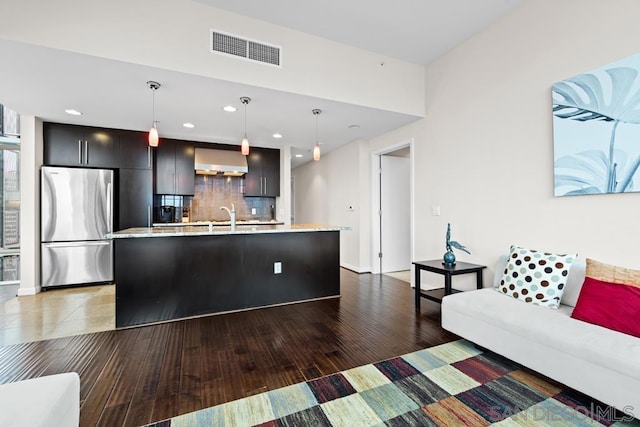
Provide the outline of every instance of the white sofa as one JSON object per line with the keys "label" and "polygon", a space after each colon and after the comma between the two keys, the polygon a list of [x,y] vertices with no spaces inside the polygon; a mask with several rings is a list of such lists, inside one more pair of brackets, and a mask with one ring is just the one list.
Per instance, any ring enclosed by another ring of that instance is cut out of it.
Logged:
{"label": "white sofa", "polygon": [[26,426],[33,427],[46,426],[69,427],[77,427],[79,423],[80,393],[80,383],[78,374],[74,372],[47,376],[10,383],[0,385],[0,427],[21,427]]}
{"label": "white sofa", "polygon": [[453,294],[445,297],[442,302],[442,327],[478,345],[508,358],[630,415],[640,419],[640,338],[635,337],[570,318],[584,280],[585,262],[577,262],[572,266],[559,309],[555,310],[526,303],[498,292],[494,289],[501,278],[507,259],[504,255],[498,263],[493,287]]}

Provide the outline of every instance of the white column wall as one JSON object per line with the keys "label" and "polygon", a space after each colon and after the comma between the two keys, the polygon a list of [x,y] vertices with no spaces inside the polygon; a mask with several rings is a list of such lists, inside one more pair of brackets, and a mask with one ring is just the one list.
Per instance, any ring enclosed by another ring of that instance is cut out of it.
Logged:
{"label": "white column wall", "polygon": [[372,217],[371,212],[372,210],[370,176],[371,178],[371,166],[369,146],[368,141],[358,141],[358,165],[359,171],[357,181],[350,184],[356,186],[358,194],[359,204],[359,248],[357,272],[368,272],[372,271],[372,267],[371,262],[373,254],[372,247]]}
{"label": "white column wall", "polygon": [[287,145],[280,150],[280,197],[276,198],[276,218],[281,221],[283,221],[286,225],[290,225],[291,221],[291,197],[292,199],[291,190],[291,146]]}
{"label": "white column wall", "polygon": [[20,286],[18,292],[19,296],[36,294],[41,290],[40,271],[40,170],[43,160],[43,142],[42,121],[32,116],[20,116],[21,142],[20,171],[20,196],[21,200],[20,213]]}

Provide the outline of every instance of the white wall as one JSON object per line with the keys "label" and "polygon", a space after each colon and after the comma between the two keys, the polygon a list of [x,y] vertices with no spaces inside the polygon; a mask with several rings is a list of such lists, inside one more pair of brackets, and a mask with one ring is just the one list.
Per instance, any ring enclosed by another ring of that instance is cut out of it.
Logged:
{"label": "white wall", "polygon": [[[424,116],[424,67],[384,56],[214,8],[192,0],[159,1],[155,0],[115,0],[107,1],[61,0],[50,2],[39,0],[0,0],[1,15],[0,38],[60,49],[69,51],[278,90],[420,116]],[[209,32],[210,28],[282,47],[282,69],[209,52]]]}
{"label": "white wall", "polygon": [[42,120],[27,116],[20,116],[21,142],[20,169],[20,196],[21,200],[20,217],[20,287],[17,295],[32,295],[40,291],[40,168],[42,164],[43,143],[42,134]]}
{"label": "white wall", "polygon": [[[322,157],[320,161],[312,161],[292,170],[296,186],[295,207],[296,223],[319,223],[351,227],[351,230],[341,231],[340,241],[341,257],[341,265],[355,271],[361,271],[361,236],[363,232],[361,215],[369,215],[368,206],[363,206],[362,200],[358,184],[361,178],[361,165],[359,161],[362,152],[366,152],[366,142],[359,141],[347,145]],[[364,221],[365,227],[368,222]]]}
{"label": "white wall", "polygon": [[[551,85],[557,81],[598,67],[638,52],[640,3],[634,0],[531,0],[503,20],[457,48],[427,68],[426,87],[427,118],[370,141],[372,150],[411,137],[415,138],[416,184],[416,259],[442,257],[447,221],[452,223],[452,236],[470,248],[472,255],[458,253],[458,259],[490,265],[484,279],[491,279],[497,254],[506,252],[512,243],[550,251],[575,251],[583,256],[634,268],[640,268],[637,245],[640,234],[640,193],[553,198],[553,153],[551,99]],[[442,217],[430,216],[431,206],[441,206]]]}
{"label": "white wall", "polygon": [[280,196],[276,198],[276,218],[287,225],[291,225],[291,202],[292,198],[291,189],[291,146],[286,144],[280,151]]}
{"label": "white wall", "polygon": [[[549,251],[577,251],[580,255],[633,268],[640,268],[637,245],[640,234],[640,193],[554,198],[553,193],[553,153],[551,99],[551,85],[555,82],[598,67],[638,52],[640,3],[634,0],[531,0],[505,18],[427,67],[425,96],[427,105],[426,118],[369,141],[368,153],[359,152],[360,159],[384,148],[413,138],[415,201],[415,260],[442,258],[447,221],[452,224],[452,237],[468,247],[473,254],[457,253],[458,260],[486,264],[485,284],[492,279],[496,257],[516,244]],[[348,194],[371,186],[371,173],[335,182],[327,172],[335,166],[314,164],[293,172],[306,177],[296,181],[298,198],[305,193],[311,207],[306,218],[311,221],[321,218],[323,206]],[[359,229],[359,271],[366,271],[369,266],[363,254],[371,245],[371,223]],[[345,152],[323,158],[323,162],[344,162],[355,150]],[[431,216],[431,206],[441,206],[441,216]],[[361,192],[359,201],[363,207],[372,199]],[[461,277],[461,287],[473,286],[471,279]]]}

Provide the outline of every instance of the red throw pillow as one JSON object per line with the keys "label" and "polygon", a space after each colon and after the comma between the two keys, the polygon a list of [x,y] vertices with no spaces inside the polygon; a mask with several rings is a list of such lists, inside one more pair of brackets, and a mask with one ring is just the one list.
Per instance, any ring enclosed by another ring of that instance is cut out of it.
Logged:
{"label": "red throw pillow", "polygon": [[614,283],[603,281],[590,277],[586,277],[575,308],[570,317],[640,338],[640,292],[640,286]]}

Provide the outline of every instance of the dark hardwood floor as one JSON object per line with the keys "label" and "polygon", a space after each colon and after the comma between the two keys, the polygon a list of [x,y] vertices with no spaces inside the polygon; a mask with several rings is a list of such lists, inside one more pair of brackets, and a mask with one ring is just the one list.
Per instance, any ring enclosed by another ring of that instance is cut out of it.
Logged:
{"label": "dark hardwood floor", "polygon": [[0,383],[71,371],[79,372],[81,380],[81,426],[135,426],[166,419],[173,416],[289,385],[457,339],[440,327],[440,305],[424,300],[419,314],[415,313],[413,291],[406,283],[384,275],[357,274],[341,269],[341,298],[187,320],[157,325],[0,347]]}

